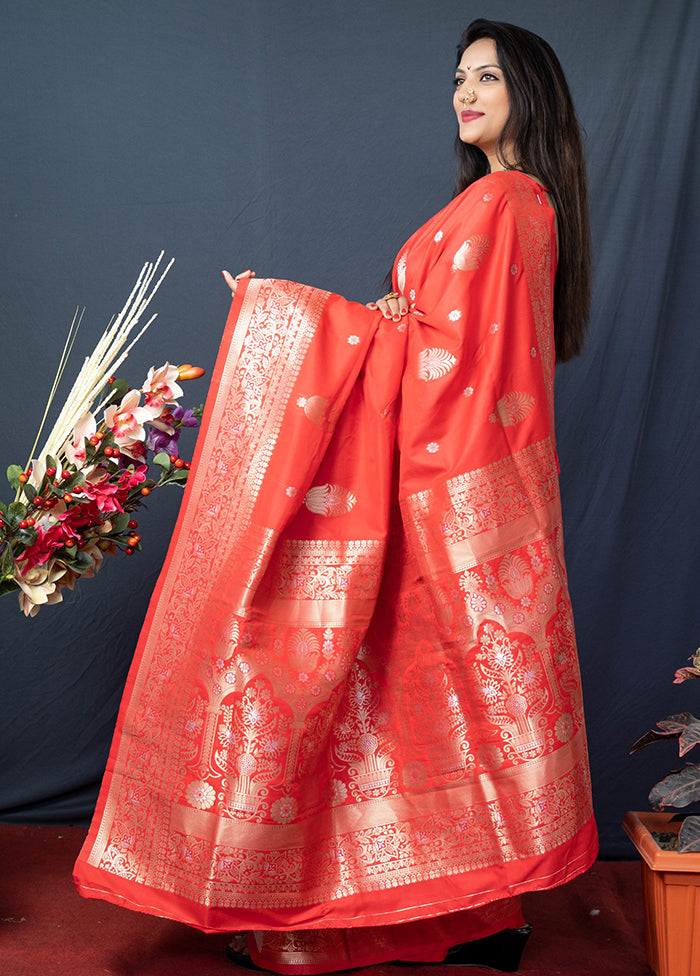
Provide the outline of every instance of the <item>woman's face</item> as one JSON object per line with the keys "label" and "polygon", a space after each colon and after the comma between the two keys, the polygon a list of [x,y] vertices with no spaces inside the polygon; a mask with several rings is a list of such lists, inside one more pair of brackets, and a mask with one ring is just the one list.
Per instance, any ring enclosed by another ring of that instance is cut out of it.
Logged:
{"label": "woman's face", "polygon": [[[455,73],[455,89],[453,102],[459,125],[459,137],[461,141],[477,146],[487,155],[492,168],[503,169],[496,157],[496,145],[509,114],[510,104],[502,70],[499,66],[495,42],[489,38],[482,38],[471,44],[465,51]],[[504,147],[507,159],[508,155],[507,147]]]}

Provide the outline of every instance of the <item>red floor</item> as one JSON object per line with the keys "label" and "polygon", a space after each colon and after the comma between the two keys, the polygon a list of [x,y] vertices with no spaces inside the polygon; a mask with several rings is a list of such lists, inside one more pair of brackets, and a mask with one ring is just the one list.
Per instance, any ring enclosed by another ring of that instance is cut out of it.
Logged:
{"label": "red floor", "polygon": [[[241,976],[242,972],[224,957],[225,936],[210,936],[169,921],[133,913],[104,902],[80,899],[71,882],[72,865],[85,835],[84,829],[0,825],[0,976]],[[522,959],[520,974],[530,976],[649,976],[643,944],[640,867],[635,862],[600,862],[589,872],[563,888],[524,897],[525,915],[535,928]],[[454,969],[437,964],[410,969],[386,965],[361,970],[362,976],[454,976],[461,971],[472,976],[493,976],[493,971],[477,968]]]}

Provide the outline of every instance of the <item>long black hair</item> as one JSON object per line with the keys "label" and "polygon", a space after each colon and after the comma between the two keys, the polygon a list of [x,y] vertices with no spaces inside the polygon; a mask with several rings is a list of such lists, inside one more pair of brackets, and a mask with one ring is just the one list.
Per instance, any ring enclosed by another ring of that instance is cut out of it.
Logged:
{"label": "long black hair", "polygon": [[[457,66],[468,46],[481,38],[494,40],[509,99],[510,112],[497,144],[497,153],[503,165],[535,176],[549,192],[558,218],[559,254],[554,293],[555,348],[558,361],[566,361],[581,352],[590,310],[591,273],[590,230],[587,183],[580,128],[567,82],[560,64],[550,45],[537,35],[527,30],[507,23],[477,19],[466,28],[457,48]],[[455,187],[455,196],[489,171],[488,160],[480,148],[462,142],[457,135],[456,144],[459,166]],[[508,145],[515,159],[506,165],[502,150]]]}

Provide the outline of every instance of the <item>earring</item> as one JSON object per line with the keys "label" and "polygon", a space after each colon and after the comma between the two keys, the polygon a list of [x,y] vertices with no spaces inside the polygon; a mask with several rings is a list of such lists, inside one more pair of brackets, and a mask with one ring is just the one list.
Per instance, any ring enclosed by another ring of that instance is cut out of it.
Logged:
{"label": "earring", "polygon": [[462,99],[463,103],[468,104],[466,103],[472,104],[476,99],[476,93],[473,88],[467,89],[467,96]]}

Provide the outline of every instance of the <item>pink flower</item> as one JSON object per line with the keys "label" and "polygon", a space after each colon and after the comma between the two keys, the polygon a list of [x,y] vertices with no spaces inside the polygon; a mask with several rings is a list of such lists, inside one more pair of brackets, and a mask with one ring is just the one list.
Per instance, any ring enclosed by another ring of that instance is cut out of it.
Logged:
{"label": "pink flower", "polygon": [[[26,575],[30,570],[45,564],[56,550],[61,548],[66,544],[70,544],[70,539],[66,537],[63,526],[59,523],[44,526],[41,522],[36,526],[37,538],[31,546],[26,547],[17,566],[22,575]],[[68,532],[71,537],[74,533]]]}
{"label": "pink flower", "polygon": [[80,467],[85,463],[86,457],[85,438],[89,438],[96,433],[96,422],[94,416],[89,412],[81,417],[77,422],[73,431],[72,443],[69,439],[63,446],[63,451],[67,459],[78,467]]}
{"label": "pink flower", "polygon": [[[86,480],[82,486],[82,495],[88,500],[93,503],[99,513],[118,511],[122,512],[129,492],[140,484],[146,479],[147,465],[138,465],[135,469],[125,468],[119,474],[116,481],[111,480],[110,475],[106,475],[98,481]],[[78,508],[71,509],[67,516],[62,516],[63,522],[75,512],[80,513],[80,509],[87,509],[92,507],[83,505]],[[99,516],[93,521],[100,522]]]}
{"label": "pink flower", "polygon": [[146,405],[151,408],[158,408],[155,412],[156,417],[162,409],[167,403],[173,403],[181,396],[183,391],[176,381],[178,377],[178,367],[172,366],[167,362],[157,370],[152,367],[149,371],[143,390]]}
{"label": "pink flower", "polygon": [[129,447],[145,440],[146,434],[143,424],[152,419],[158,411],[147,407],[139,407],[140,391],[132,390],[125,395],[118,406],[114,405],[107,407],[104,416],[106,424],[113,433],[115,442],[123,452],[129,453]]}
{"label": "pink flower", "polygon": [[144,464],[138,466],[132,470],[131,468],[126,469],[120,474],[119,481],[119,486],[131,489],[145,481],[148,469],[148,465]]}
{"label": "pink flower", "polygon": [[[95,483],[88,480],[82,485],[82,496],[95,503],[98,512],[124,511],[118,500],[119,484],[109,480],[111,476],[107,475]],[[82,504],[79,508],[70,509],[66,516],[61,516],[64,521],[75,513],[80,517],[80,508],[87,508]]]}

